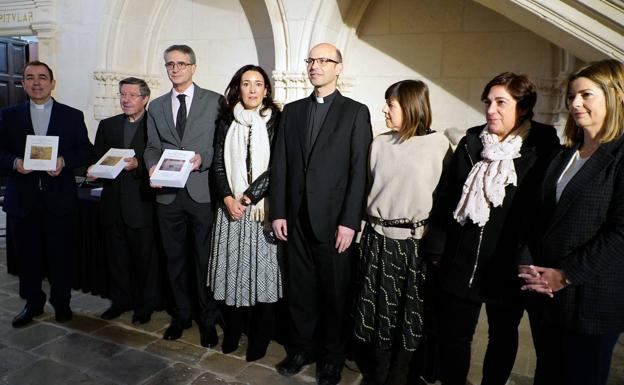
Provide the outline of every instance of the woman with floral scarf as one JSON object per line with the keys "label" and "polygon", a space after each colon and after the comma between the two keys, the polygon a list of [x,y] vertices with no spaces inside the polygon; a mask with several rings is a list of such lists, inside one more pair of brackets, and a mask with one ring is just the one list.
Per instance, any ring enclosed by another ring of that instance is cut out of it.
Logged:
{"label": "woman with floral scarf", "polygon": [[507,72],[497,76],[486,85],[481,96],[484,107],[487,124],[468,129],[465,136],[458,145],[435,199],[428,230],[421,242],[421,253],[427,256],[432,266],[431,274],[437,277],[437,301],[441,342],[441,379],[443,385],[465,385],[470,365],[471,344],[482,304],[485,303],[489,328],[489,341],[483,365],[483,384],[505,385],[514,364],[518,342],[518,325],[523,315],[520,287],[515,256],[518,239],[527,221],[549,161],[559,147],[559,141],[553,127],[532,121],[533,111],[537,97],[535,86],[526,76]]}

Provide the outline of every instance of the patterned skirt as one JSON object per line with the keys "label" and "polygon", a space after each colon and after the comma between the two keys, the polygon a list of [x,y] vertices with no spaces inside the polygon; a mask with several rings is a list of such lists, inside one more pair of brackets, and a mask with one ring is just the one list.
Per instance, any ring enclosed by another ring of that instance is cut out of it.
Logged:
{"label": "patterned skirt", "polygon": [[211,255],[208,272],[208,286],[212,289],[215,299],[224,301],[227,306],[252,306],[257,302],[270,303],[277,302],[282,296],[282,279],[278,261],[278,245],[270,233],[263,228],[263,223],[251,220],[250,216],[251,210],[246,210],[245,216],[237,221],[231,220],[224,205],[220,203],[217,209],[216,219],[213,227]]}
{"label": "patterned skirt", "polygon": [[354,318],[355,322],[354,334],[357,340],[372,344],[381,349],[387,350],[392,347],[401,348],[408,351],[417,350],[423,331],[423,300],[422,293],[426,272],[424,260],[418,256],[418,239],[395,240],[376,233],[367,223],[361,238],[359,254],[358,285]]}

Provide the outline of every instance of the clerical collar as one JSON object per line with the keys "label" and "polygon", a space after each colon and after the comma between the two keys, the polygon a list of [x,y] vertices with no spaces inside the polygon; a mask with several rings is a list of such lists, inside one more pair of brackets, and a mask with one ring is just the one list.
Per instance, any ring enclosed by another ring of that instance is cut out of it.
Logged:
{"label": "clerical collar", "polygon": [[314,92],[312,94],[312,100],[313,100],[317,103],[322,104],[327,103],[331,103],[335,97],[335,96],[337,92],[335,91],[330,94],[324,97],[320,97],[316,96]]}
{"label": "clerical collar", "polygon": [[47,109],[51,108],[51,107],[53,103],[53,99],[51,97],[46,103],[42,104],[37,104],[30,100],[30,104],[34,109],[39,110]]}

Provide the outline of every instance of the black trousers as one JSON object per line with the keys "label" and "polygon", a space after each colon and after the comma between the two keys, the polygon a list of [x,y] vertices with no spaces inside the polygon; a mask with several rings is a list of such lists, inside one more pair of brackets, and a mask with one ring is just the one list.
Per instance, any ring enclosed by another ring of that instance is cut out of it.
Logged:
{"label": "black trousers", "polygon": [[157,213],[161,236],[166,258],[166,267],[171,287],[174,302],[173,321],[183,324],[194,318],[202,326],[210,326],[214,323],[218,313],[217,303],[208,289],[206,284],[210,249],[210,244],[213,216],[210,203],[197,203],[190,197],[185,189],[180,189],[174,201],[169,205],[158,204]]}
{"label": "black trousers", "polygon": [[110,288],[109,293],[113,307],[124,311],[132,309],[138,314],[145,315],[149,314],[159,307],[161,298],[159,280],[159,264],[158,257],[154,243],[154,227],[131,228],[125,224],[120,214],[113,223],[105,224],[104,231],[105,235],[108,265],[110,276]]}
{"label": "black trousers", "polygon": [[290,319],[290,340],[288,348],[289,354],[300,353],[316,358],[318,362],[342,365],[346,357],[346,340],[349,334],[346,329],[350,308],[352,265],[349,249],[340,254],[336,252],[334,240],[328,243],[318,241],[313,234],[306,211],[304,208],[294,223],[288,223],[288,241],[286,242],[287,258],[286,292]]}
{"label": "black trousers", "polygon": [[222,307],[223,318],[225,322],[222,349],[224,353],[229,353],[237,349],[241,335],[245,333],[248,339],[246,357],[246,361],[253,361],[264,357],[269,344],[274,334],[276,303],[262,303],[258,302],[253,306],[247,306],[239,307],[224,305]]}
{"label": "black trousers", "polygon": [[26,306],[32,309],[42,309],[46,301],[46,295],[42,290],[42,279],[47,275],[50,285],[50,303],[57,309],[67,309],[70,305],[71,291],[73,275],[72,263],[75,251],[75,245],[77,229],[77,221],[76,212],[61,216],[56,215],[43,208],[36,208],[27,216],[22,218],[11,216],[11,221],[16,258],[18,263],[20,296],[27,301]]}
{"label": "black trousers", "polygon": [[403,385],[408,384],[408,377],[410,370],[410,363],[413,356],[413,352],[404,350],[399,346],[386,350],[375,347],[373,343],[359,343],[354,346],[354,357],[363,377],[363,382],[369,385]]}
{"label": "black trousers", "polygon": [[[465,385],[470,366],[471,350],[472,339],[477,325],[482,302],[475,302],[445,293],[441,296],[442,348],[442,361],[441,380],[443,385]],[[488,344],[484,360],[482,385],[505,385],[514,365],[518,344],[518,327],[524,312],[522,303],[519,299],[517,302],[502,304],[485,304],[488,322]]]}
{"label": "black trousers", "polygon": [[594,335],[579,333],[567,330],[562,326],[549,323],[542,318],[537,322],[533,319],[530,326],[534,338],[537,358],[534,385],[606,385],[611,365],[613,351],[620,333],[613,333]]}

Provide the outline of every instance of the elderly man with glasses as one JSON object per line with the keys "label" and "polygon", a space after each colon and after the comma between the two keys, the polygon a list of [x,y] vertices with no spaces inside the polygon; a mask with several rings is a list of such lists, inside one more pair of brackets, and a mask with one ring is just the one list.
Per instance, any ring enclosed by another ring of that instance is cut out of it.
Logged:
{"label": "elderly man with glasses", "polygon": [[201,88],[194,84],[192,79],[197,67],[195,53],[188,45],[172,45],[164,51],[165,68],[173,89],[150,103],[147,122],[148,138],[144,159],[151,175],[165,149],[194,151],[195,155],[191,159],[193,167],[184,188],[174,188],[155,186],[157,207],[157,216],[166,259],[166,268],[172,290],[174,305],[171,323],[164,333],[164,340],[175,340],[181,337],[183,330],[191,327],[194,318],[199,328],[201,346],[213,348],[218,342],[215,324],[219,315],[216,302],[205,284],[207,274],[213,216],[210,202],[209,171],[213,156],[213,140],[218,106],[219,94]]}
{"label": "elderly man with glasses", "polygon": [[110,280],[110,291],[111,305],[100,317],[107,320],[118,318],[125,311],[134,310],[132,321],[135,325],[150,322],[152,312],[159,306],[160,296],[158,260],[154,245],[153,202],[154,194],[150,187],[147,169],[142,161],[147,138],[147,129],[146,108],[150,95],[150,89],[143,79],[130,77],[119,81],[119,101],[123,113],[103,120],[99,124],[95,141],[95,160],[99,159],[111,148],[134,150],[135,155],[124,159],[126,164],[120,174],[114,179],[102,179],[103,185],[100,208]]}
{"label": "elderly man with glasses", "polygon": [[315,89],[310,96],[286,105],[280,123],[271,165],[270,214],[273,229],[277,237],[286,243],[287,257],[286,286],[291,326],[287,357],[276,366],[281,375],[290,376],[300,372],[305,365],[317,361],[317,382],[322,385],[333,385],[339,383],[345,358],[346,322],[349,309],[352,257],[349,248],[360,225],[365,196],[368,149],[372,139],[369,110],[365,105],[343,96],[337,90],[337,80],[343,69],[341,53],[334,45],[324,43],[314,46],[306,60],[308,77]]}

